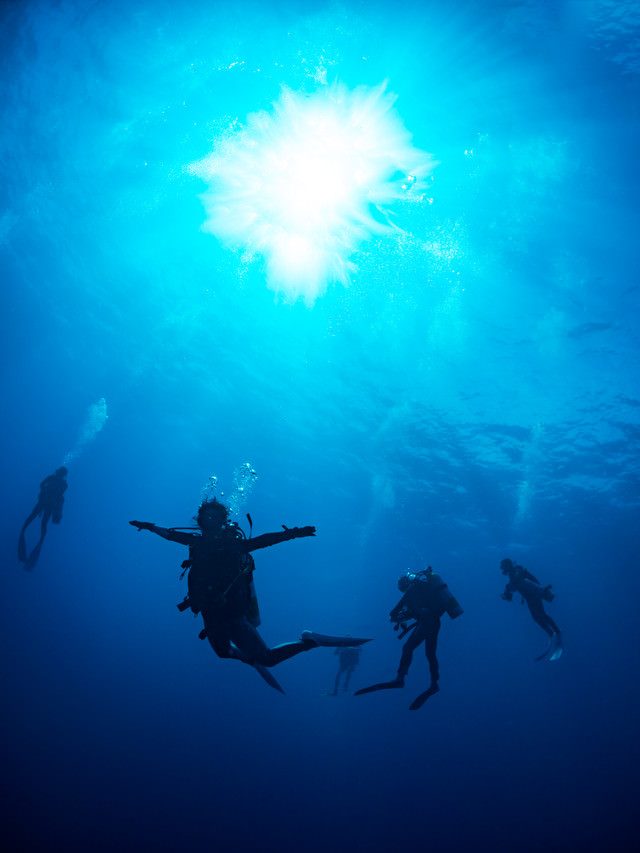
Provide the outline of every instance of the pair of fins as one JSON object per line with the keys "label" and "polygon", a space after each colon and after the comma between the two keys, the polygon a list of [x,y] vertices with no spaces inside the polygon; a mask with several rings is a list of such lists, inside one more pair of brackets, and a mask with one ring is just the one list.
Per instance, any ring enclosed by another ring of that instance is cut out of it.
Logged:
{"label": "pair of fins", "polygon": [[[357,690],[354,695],[361,695],[382,690],[391,689],[396,689],[404,687],[404,681],[400,679],[396,679],[392,681],[379,683]],[[409,710],[419,710],[429,698],[439,692],[439,687],[433,683],[427,690],[417,696],[415,700],[409,705]]]}
{"label": "pair of fins", "polygon": [[[315,632],[307,631],[303,631],[301,637],[303,641],[313,642],[316,647],[345,647],[358,646],[370,641],[370,638],[339,637],[335,636],[319,634]],[[252,664],[253,667],[268,685],[285,695],[285,692],[269,668],[263,666],[258,664]]]}
{"label": "pair of fins", "polygon": [[26,548],[26,544],[24,530],[22,530],[18,542],[18,561],[24,564],[24,569],[28,571],[32,570],[35,566],[40,555],[43,539],[40,539],[29,555],[27,557]]}
{"label": "pair of fins", "polygon": [[548,645],[544,652],[535,658],[536,661],[540,661],[547,658],[550,662],[559,659],[563,652],[562,636],[560,632],[555,632],[550,638]]}

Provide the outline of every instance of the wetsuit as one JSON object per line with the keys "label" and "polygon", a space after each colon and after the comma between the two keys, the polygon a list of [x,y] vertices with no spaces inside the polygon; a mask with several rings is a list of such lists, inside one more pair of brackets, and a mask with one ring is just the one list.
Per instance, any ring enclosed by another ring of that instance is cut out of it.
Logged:
{"label": "wetsuit", "polygon": [[424,642],[432,683],[437,683],[439,679],[439,667],[436,655],[438,636],[441,624],[440,619],[445,610],[439,599],[438,591],[443,583],[436,574],[427,581],[415,581],[391,612],[390,617],[392,622],[408,619],[416,619],[417,623],[403,647],[397,678],[404,680],[410,667],[415,649]]}
{"label": "wetsuit", "polygon": [[514,593],[519,593],[526,603],[534,621],[550,636],[560,633],[560,630],[552,618],[544,611],[543,599],[551,600],[553,596],[549,591],[550,587],[542,587],[538,579],[522,566],[514,565],[512,570],[508,572],[509,580],[502,595],[503,600],[511,601]]}
{"label": "wetsuit", "polygon": [[67,488],[67,482],[62,475],[53,474],[45,478],[40,485],[40,490],[37,503],[25,521],[22,530],[24,531],[38,515],[42,515],[41,526],[41,540],[45,537],[47,525],[50,518],[54,524],[60,524],[64,499],[64,493]]}
{"label": "wetsuit", "polygon": [[[62,467],[53,474],[45,478],[40,485],[40,490],[37,503],[25,521],[21,529],[18,541],[18,560],[23,563],[26,570],[32,570],[38,561],[44,539],[46,535],[48,522],[51,518],[53,524],[60,524],[64,499],[64,493],[68,487],[65,478],[68,469]],[[39,514],[41,518],[40,539],[27,556],[26,531],[32,522]]]}

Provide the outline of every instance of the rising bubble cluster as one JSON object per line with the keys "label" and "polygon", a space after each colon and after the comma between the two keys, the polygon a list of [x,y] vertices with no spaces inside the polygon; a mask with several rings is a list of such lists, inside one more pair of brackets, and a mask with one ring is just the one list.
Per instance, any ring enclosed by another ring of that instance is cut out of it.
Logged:
{"label": "rising bubble cluster", "polygon": [[220,488],[218,475],[211,475],[201,490],[201,503],[212,500],[215,498],[224,504],[229,510],[231,516],[238,516],[244,507],[246,501],[252,492],[258,476],[254,468],[248,461],[237,467],[233,472],[232,489],[228,496]]}
{"label": "rising bubble cluster", "polygon": [[102,429],[108,417],[106,398],[102,398],[90,406],[83,424],[77,441],[74,447],[64,456],[63,465],[67,466],[82,453],[86,446],[91,443]]}

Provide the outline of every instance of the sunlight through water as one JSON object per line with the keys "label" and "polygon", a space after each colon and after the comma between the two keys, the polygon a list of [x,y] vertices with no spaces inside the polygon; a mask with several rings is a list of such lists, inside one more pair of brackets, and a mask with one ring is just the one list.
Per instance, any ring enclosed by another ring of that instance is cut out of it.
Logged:
{"label": "sunlight through water", "polygon": [[353,256],[361,242],[396,228],[391,218],[394,203],[402,198],[421,203],[423,183],[435,164],[430,155],[412,145],[412,139],[394,107],[396,97],[383,85],[350,89],[336,83],[308,95],[285,89],[271,111],[249,114],[245,125],[216,140],[212,153],[188,168],[210,185],[201,197],[208,217],[203,227],[226,246],[263,259],[267,285],[291,303],[301,298],[311,306],[333,281],[347,285],[354,270]]}

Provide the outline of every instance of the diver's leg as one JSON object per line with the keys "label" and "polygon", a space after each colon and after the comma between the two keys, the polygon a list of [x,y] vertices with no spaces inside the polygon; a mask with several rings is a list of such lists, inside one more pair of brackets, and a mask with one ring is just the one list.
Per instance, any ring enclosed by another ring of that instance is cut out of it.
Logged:
{"label": "diver's leg", "polygon": [[343,671],[341,667],[339,667],[336,676],[335,680],[333,693],[330,695],[338,695],[339,686],[340,678],[342,674]]}
{"label": "diver's leg", "polygon": [[548,622],[552,622],[544,610],[540,600],[532,601],[527,600],[528,607],[533,619],[549,636],[553,636],[554,630]]}
{"label": "diver's leg", "polygon": [[293,642],[281,644],[270,649],[267,648],[267,660],[262,664],[266,666],[274,666],[292,657],[317,647],[308,641],[301,640]]}
{"label": "diver's leg", "polygon": [[437,687],[439,679],[439,666],[436,654],[438,637],[440,626],[440,620],[434,620],[428,626],[425,632],[425,650],[429,665],[432,686]]}
{"label": "diver's leg", "polygon": [[41,509],[39,502],[33,509],[32,511],[26,519],[21,530],[25,531],[26,529],[37,516],[42,512],[42,507]]}
{"label": "diver's leg", "polygon": [[414,650],[425,640],[425,627],[423,621],[419,621],[402,648],[402,653],[397,675],[397,680],[403,682],[409,670],[412,661]]}
{"label": "diver's leg", "polygon": [[46,536],[47,526],[49,520],[51,516],[51,511],[48,509],[44,509],[42,514],[41,525],[41,531],[40,542],[42,542]]}
{"label": "diver's leg", "polygon": [[559,628],[555,622],[550,615],[543,610],[544,616],[546,620],[547,625],[551,628],[553,632],[559,634],[561,633]]}
{"label": "diver's leg", "polygon": [[273,648],[268,647],[254,626],[253,627],[245,618],[229,621],[231,640],[240,651],[249,657],[252,663],[256,663],[268,667],[272,667],[296,655],[316,647],[315,642],[308,640],[303,640],[282,644]]}
{"label": "diver's leg", "polygon": [[352,674],[353,674],[355,667],[352,666],[346,669],[346,676],[344,686],[344,691],[348,690],[350,679]]}
{"label": "diver's leg", "polygon": [[64,502],[64,497],[62,496],[56,504],[52,508],[51,514],[52,518],[52,523],[58,525],[61,521]]}
{"label": "diver's leg", "polygon": [[207,638],[213,650],[218,657],[223,658],[228,658],[233,657],[231,642],[228,631],[223,622],[210,617],[204,610],[202,614]]}

